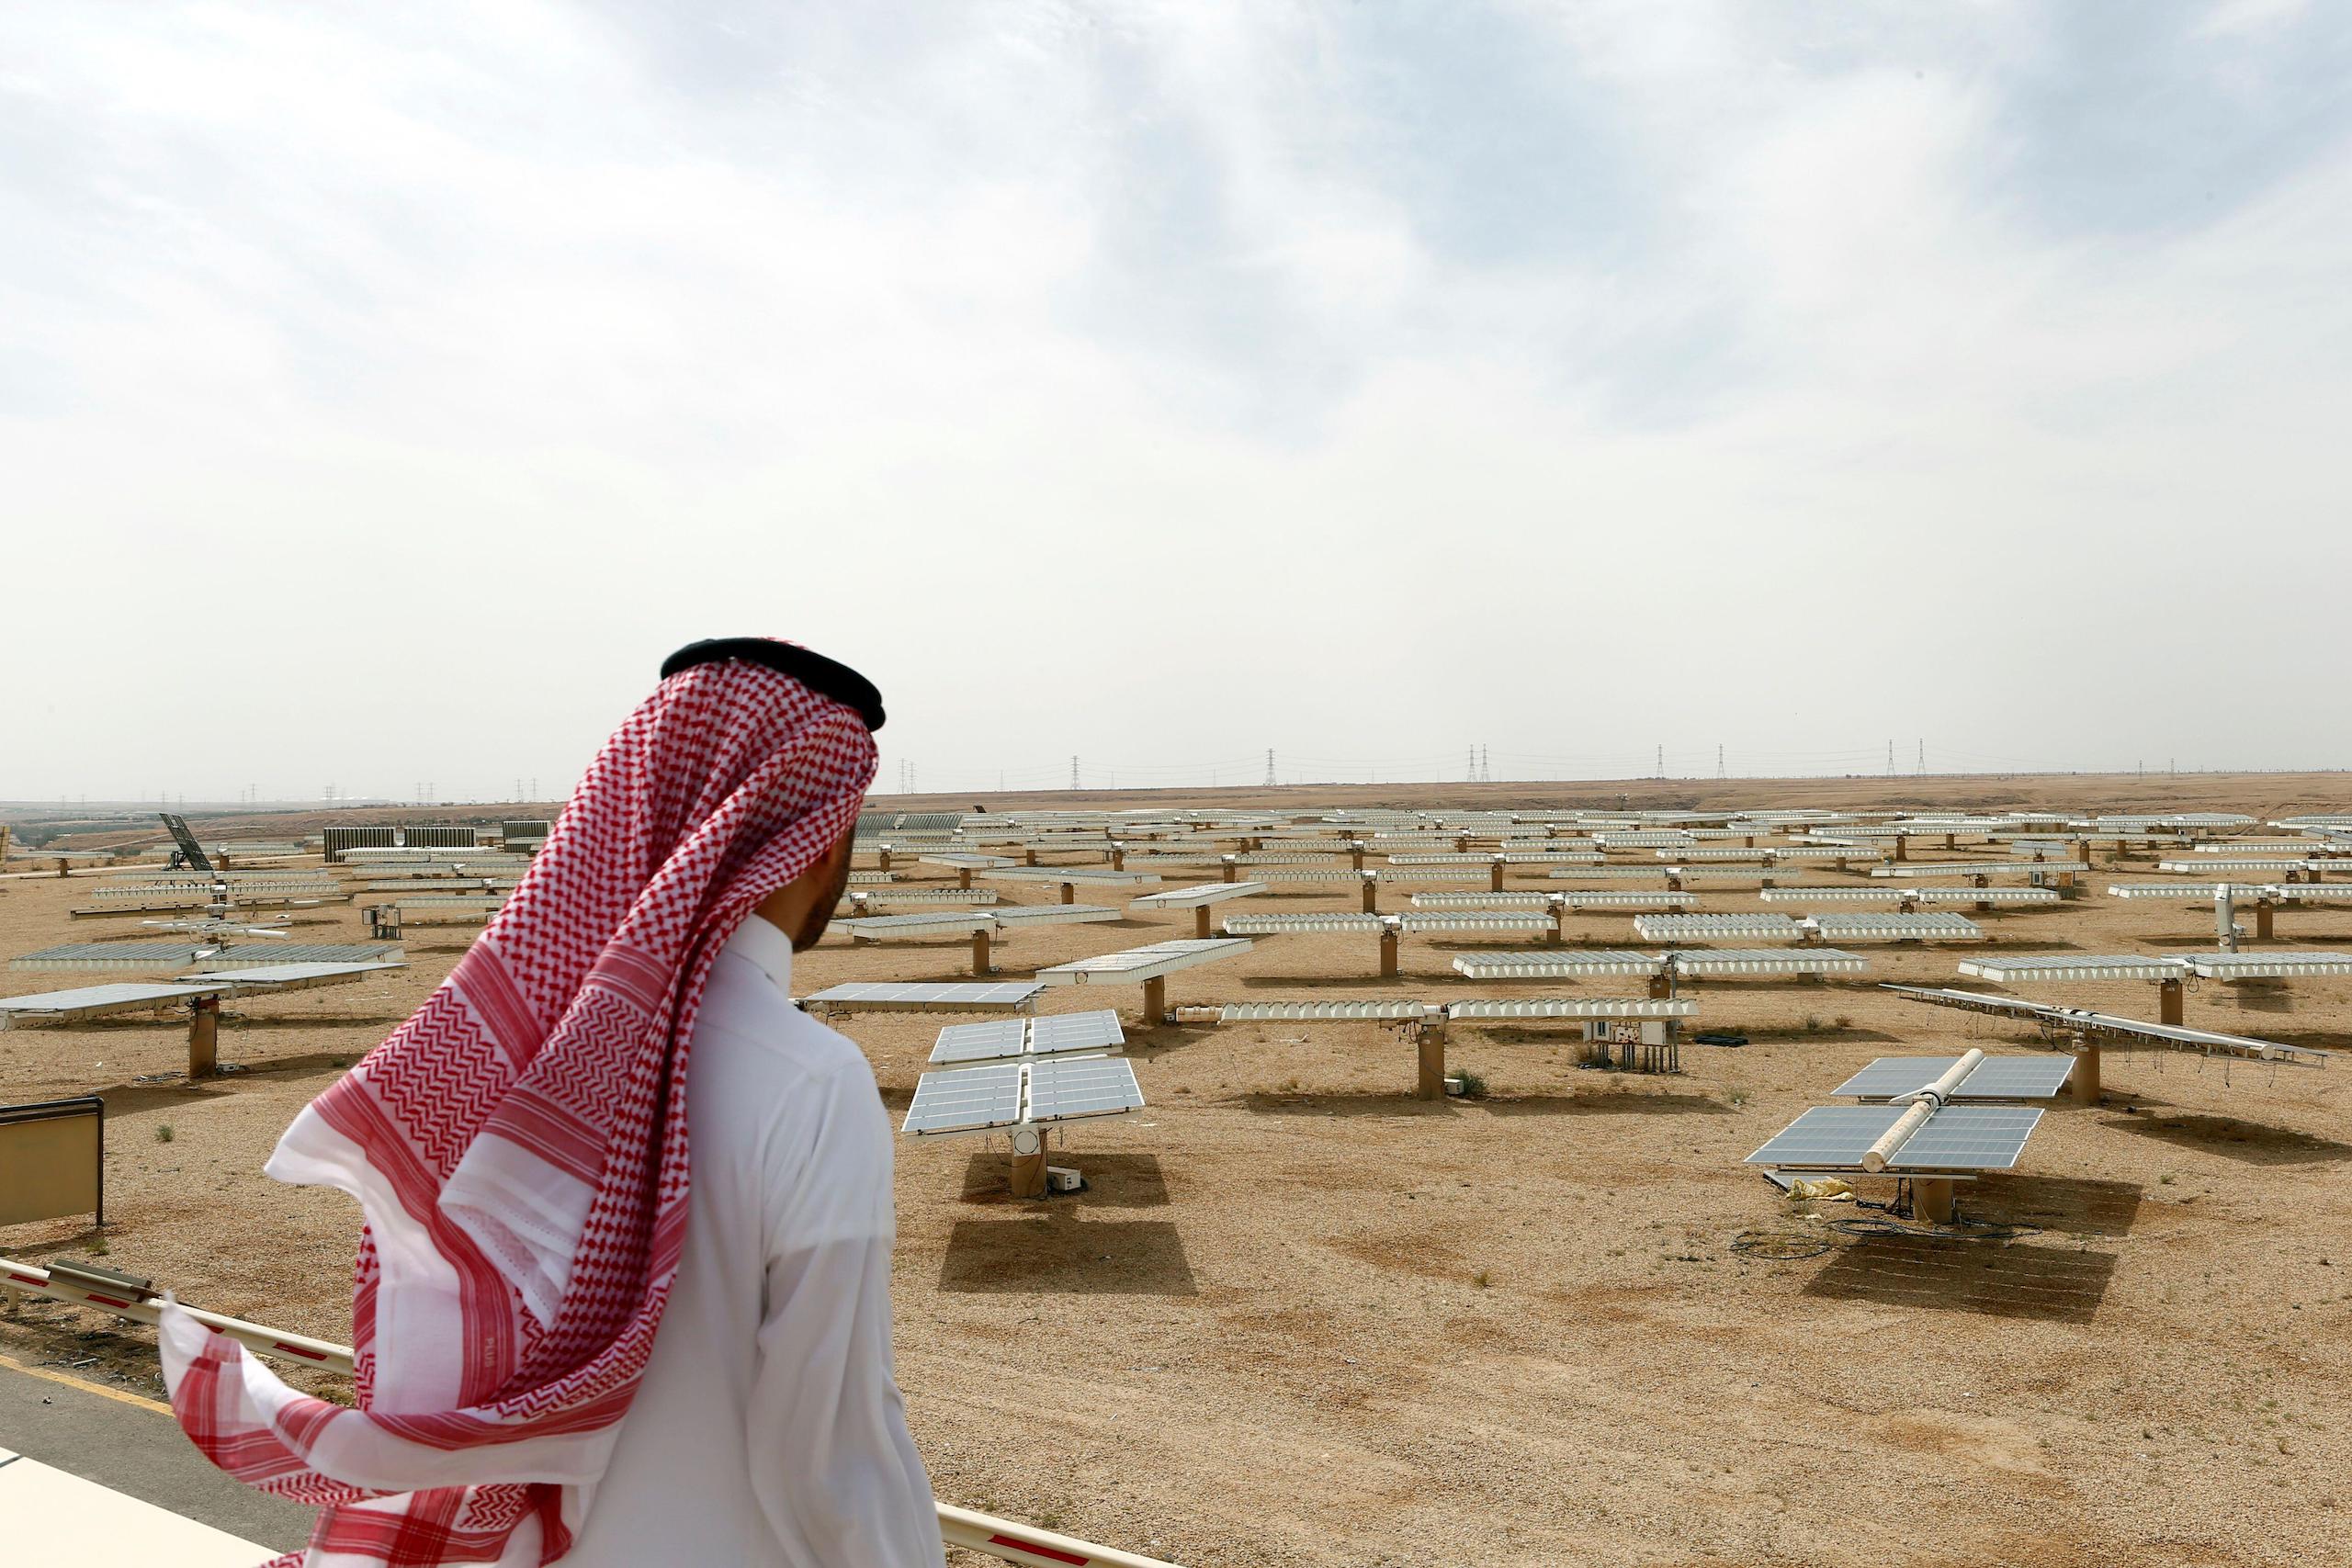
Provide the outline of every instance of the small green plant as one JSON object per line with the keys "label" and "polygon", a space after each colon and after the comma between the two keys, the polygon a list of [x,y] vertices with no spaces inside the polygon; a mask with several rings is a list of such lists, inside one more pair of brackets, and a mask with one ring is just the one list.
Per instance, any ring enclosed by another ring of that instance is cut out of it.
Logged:
{"label": "small green plant", "polygon": [[2163,1185],[2173,1185],[2177,1179],[2173,1173],[2164,1173],[2159,1176],[2159,1183]]}
{"label": "small green plant", "polygon": [[1728,1103],[1734,1106],[1745,1105],[1751,1097],[1751,1091],[1744,1087],[1735,1087],[1725,1090],[1725,1098]]}
{"label": "small green plant", "polygon": [[1818,1032],[1822,1027],[1822,1021],[1818,1014],[1808,1013],[1803,1021],[1805,1031],[1809,1032]]}
{"label": "small green plant", "polygon": [[156,1125],[153,1131],[154,1141],[160,1144],[168,1144],[173,1142],[175,1135],[172,1123],[164,1122]]}
{"label": "small green plant", "polygon": [[1486,1289],[1491,1286],[1491,1275],[1488,1269],[1482,1269],[1474,1273],[1473,1281],[1475,1286],[1481,1289]]}
{"label": "small green plant", "polygon": [[95,1257],[107,1256],[110,1252],[110,1247],[107,1238],[101,1236],[89,1243],[85,1249],[88,1255]]}
{"label": "small green plant", "polygon": [[1485,1098],[1488,1089],[1488,1084],[1482,1075],[1469,1068],[1457,1068],[1450,1075],[1461,1084],[1461,1097],[1468,1099]]}

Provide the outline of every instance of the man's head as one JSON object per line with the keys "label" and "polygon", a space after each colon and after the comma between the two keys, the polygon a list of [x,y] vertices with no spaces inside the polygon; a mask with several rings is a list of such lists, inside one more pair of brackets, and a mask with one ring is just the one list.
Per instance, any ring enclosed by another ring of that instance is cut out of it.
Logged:
{"label": "man's head", "polygon": [[825,854],[793,881],[756,905],[755,913],[786,933],[796,953],[808,951],[820,941],[847,886],[852,862],[853,831],[842,835]]}
{"label": "man's head", "polygon": [[[810,693],[850,709],[869,734],[885,722],[880,692],[858,671],[797,645],[764,638],[721,638],[696,642],[666,659],[660,672],[665,681],[695,666],[731,660],[753,664],[785,676]],[[814,946],[822,936],[848,884],[854,827],[845,829],[826,852],[755,907],[758,915],[786,932],[797,953]]]}

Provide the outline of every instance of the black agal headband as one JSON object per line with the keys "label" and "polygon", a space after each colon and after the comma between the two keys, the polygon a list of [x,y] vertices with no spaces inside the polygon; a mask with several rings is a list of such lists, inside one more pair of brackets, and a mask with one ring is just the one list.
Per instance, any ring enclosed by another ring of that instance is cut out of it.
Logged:
{"label": "black agal headband", "polygon": [[752,662],[777,671],[855,710],[870,732],[880,729],[886,718],[879,689],[855,670],[798,645],[760,637],[705,639],[679,649],[663,661],[659,674],[665,680],[682,671],[703,664],[733,659]]}

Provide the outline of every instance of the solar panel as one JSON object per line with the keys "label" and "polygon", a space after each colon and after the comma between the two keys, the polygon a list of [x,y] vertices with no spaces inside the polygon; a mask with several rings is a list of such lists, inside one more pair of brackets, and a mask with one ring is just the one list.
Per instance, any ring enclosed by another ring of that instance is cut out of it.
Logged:
{"label": "solar panel", "polygon": [[1506,911],[1453,911],[1409,914],[1400,918],[1403,931],[1416,934],[1443,933],[1453,931],[1479,932],[1546,931],[1555,925],[1549,914]]}
{"label": "solar panel", "polygon": [[1797,921],[1783,914],[1668,914],[1638,916],[1634,921],[1636,934],[1645,941],[1672,941],[1708,936],[1781,937],[1793,941],[1801,933]]}
{"label": "solar panel", "polygon": [[1327,912],[1323,913],[1231,915],[1224,919],[1223,930],[1235,936],[1355,931],[1377,931],[1385,928],[1384,917],[1374,914]]}
{"label": "solar panel", "polygon": [[1038,1060],[1028,1067],[1028,1122],[1043,1123],[1124,1114],[1143,1108],[1145,1102],[1131,1062],[1122,1058],[1087,1057]]}
{"label": "solar panel", "polygon": [[1035,980],[1045,985],[1136,984],[1177,970],[1237,955],[1249,950],[1252,943],[1241,938],[1173,940],[1123,952],[1083,959],[1037,971]]}
{"label": "solar panel", "polygon": [[1226,1004],[1220,1010],[1220,1022],[1287,1021],[1392,1021],[1419,1020],[1427,1015],[1427,1007],[1419,1001],[1381,999],[1333,1001],[1283,1001]]}
{"label": "solar panel", "polygon": [[1907,914],[1826,914],[1814,917],[1806,922],[1820,937],[1838,940],[1936,941],[1982,940],[1984,931],[1967,918],[1952,913]]}
{"label": "solar panel", "polygon": [[[2043,1112],[2038,1109],[1983,1106],[1951,1106],[1937,1111],[1895,1152],[1886,1169],[1893,1174],[2011,1169]],[[1818,1107],[1809,1110],[1748,1157],[1745,1163],[1803,1169],[1860,1169],[1863,1154],[1907,1112],[1907,1107],[1887,1105]]]}
{"label": "solar panel", "polygon": [[1056,1055],[1085,1051],[1101,1051],[1123,1045],[1125,1040],[1115,1010],[1104,1010],[1077,1013],[1050,1015],[1030,1020],[1028,1052],[1034,1055]]}
{"label": "solar panel", "polygon": [[2048,955],[1962,960],[1958,966],[1959,973],[2004,984],[2007,982],[2178,979],[2188,973],[2186,963],[2178,959],[2132,954]]}
{"label": "solar panel", "polygon": [[1870,963],[1865,957],[1831,948],[1800,947],[1788,950],[1694,949],[1679,951],[1672,956],[1678,972],[1686,976],[1857,973],[1866,971]]}
{"label": "solar panel", "polygon": [[1918,1131],[1896,1151],[1887,1168],[1897,1171],[1931,1170],[2003,1170],[2014,1168],[2030,1135],[2044,1113],[2039,1109],[1983,1106],[1951,1106],[1936,1111]]}
{"label": "solar panel", "polygon": [[1022,1055],[1026,1046],[1027,1021],[1016,1018],[943,1027],[929,1058],[933,1064],[954,1064],[994,1060]]}
{"label": "solar panel", "polygon": [[1043,987],[1037,982],[946,982],[921,983],[854,982],[840,984],[803,998],[803,1005],[822,1010],[1026,1010]]}
{"label": "solar panel", "polygon": [[62,944],[22,955],[11,961],[8,967],[17,970],[170,968],[183,967],[190,962],[196,950],[190,942],[120,942]]}
{"label": "solar panel", "polygon": [[[1989,1056],[1984,1059],[1953,1093],[1953,1100],[2039,1100],[2055,1097],[2072,1074],[2074,1064],[2071,1056]],[[1934,1082],[1961,1057],[1879,1057],[1832,1091],[1834,1095],[1868,1100],[1886,1100],[1915,1092]]]}
{"label": "solar panel", "polygon": [[2191,969],[2201,977],[2228,980],[2265,977],[2289,977],[2352,973],[2352,954],[2331,952],[2269,952],[2200,954],[2188,959]]}
{"label": "solar panel", "polygon": [[1122,919],[1122,911],[1113,907],[1078,904],[1044,904],[1040,905],[999,907],[990,913],[994,921],[1000,928],[1019,925],[1046,925],[1070,923],[1096,923]]}
{"label": "solar panel", "polygon": [[1698,1003],[1687,998],[1594,998],[1472,999],[1445,1003],[1444,1012],[1453,1021],[1502,1021],[1530,1019],[1677,1019],[1695,1016]]}
{"label": "solar panel", "polygon": [[1022,1064],[1012,1062],[927,1074],[921,1077],[901,1129],[903,1134],[919,1136],[972,1133],[1018,1124],[1022,1118]]}
{"label": "solar panel", "polygon": [[1258,880],[1229,883],[1208,883],[1146,895],[1133,900],[1129,908],[1192,908],[1268,892],[1268,885]]}
{"label": "solar panel", "polygon": [[186,984],[122,982],[0,998],[0,1024],[10,1015],[35,1017],[92,1017],[109,1012],[153,1007],[205,993],[205,987]]}
{"label": "solar panel", "polygon": [[1660,971],[1663,961],[1657,955],[1636,952],[1608,950],[1573,950],[1500,953],[1457,957],[1451,967],[1468,978],[1555,978],[1653,975]]}
{"label": "solar panel", "polygon": [[232,945],[191,961],[200,973],[249,967],[256,964],[277,965],[310,964],[346,965],[401,961],[405,954],[397,943],[318,944],[272,942]]}

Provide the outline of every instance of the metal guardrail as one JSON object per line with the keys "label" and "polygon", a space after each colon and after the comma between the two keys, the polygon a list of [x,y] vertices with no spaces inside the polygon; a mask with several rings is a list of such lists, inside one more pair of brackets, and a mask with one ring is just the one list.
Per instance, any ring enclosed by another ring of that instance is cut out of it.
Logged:
{"label": "metal guardrail", "polygon": [[[938,1523],[946,1543],[1030,1568],[1178,1568],[1175,1564],[944,1503],[937,1504]],[[96,1271],[70,1279],[66,1273],[0,1257],[0,1297],[23,1293],[107,1312],[150,1326],[159,1322],[158,1296],[133,1283],[118,1284]],[[181,1304],[193,1319],[261,1353],[282,1357],[301,1364],[349,1374],[354,1365],[350,1348]]]}

